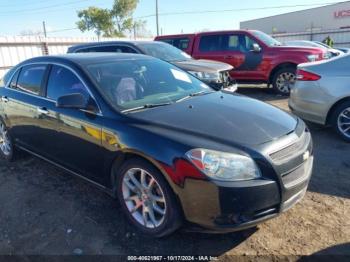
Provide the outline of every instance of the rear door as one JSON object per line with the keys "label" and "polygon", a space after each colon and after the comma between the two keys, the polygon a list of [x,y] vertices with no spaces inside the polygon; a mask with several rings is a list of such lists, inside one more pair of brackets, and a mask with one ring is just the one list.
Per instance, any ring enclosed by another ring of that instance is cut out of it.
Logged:
{"label": "rear door", "polygon": [[43,145],[47,142],[46,139],[55,135],[55,131],[42,117],[42,109],[45,109],[47,105],[47,101],[43,97],[43,83],[47,74],[47,64],[30,64],[22,67],[17,70],[4,92],[3,101],[5,100],[6,105],[4,107],[5,114],[9,122],[11,133],[17,144],[26,148],[36,153],[40,154],[44,153]]}

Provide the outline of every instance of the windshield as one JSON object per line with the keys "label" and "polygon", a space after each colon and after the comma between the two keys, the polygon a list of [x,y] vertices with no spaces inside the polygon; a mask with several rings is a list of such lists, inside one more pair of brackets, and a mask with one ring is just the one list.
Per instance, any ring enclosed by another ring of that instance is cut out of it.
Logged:
{"label": "windshield", "polygon": [[157,41],[150,43],[139,43],[138,46],[145,54],[151,56],[170,62],[178,61],[182,61],[191,59],[191,56],[179,49],[169,44],[161,42],[155,42]]}
{"label": "windshield", "polygon": [[268,35],[260,31],[250,31],[253,35],[264,43],[268,46],[280,46],[281,44],[280,42]]}
{"label": "windshield", "polygon": [[138,60],[124,60],[109,62],[99,63],[86,66],[87,70],[93,78],[96,83],[98,88],[108,102],[119,111],[123,111],[140,107],[148,108],[157,105],[174,103],[199,92],[205,93],[214,91],[203,83],[189,74],[174,66],[166,62],[156,59],[142,59]]}

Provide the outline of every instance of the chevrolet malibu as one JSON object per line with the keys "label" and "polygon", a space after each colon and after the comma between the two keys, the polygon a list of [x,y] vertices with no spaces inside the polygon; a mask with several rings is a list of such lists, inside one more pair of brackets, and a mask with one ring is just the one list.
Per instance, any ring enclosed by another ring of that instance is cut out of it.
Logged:
{"label": "chevrolet malibu", "polygon": [[252,227],[263,221],[275,217],[298,202],[305,194],[311,174],[313,162],[312,140],[309,131],[302,120],[265,103],[236,94],[223,91],[215,91],[189,74],[166,62],[143,55],[90,53],[40,57],[27,60],[16,66],[5,75],[0,93],[0,150],[3,157],[10,161],[16,157],[17,150],[24,150],[92,183],[118,199],[128,220],[142,232],[157,237],[168,235],[185,223],[188,228],[209,232],[229,232]]}

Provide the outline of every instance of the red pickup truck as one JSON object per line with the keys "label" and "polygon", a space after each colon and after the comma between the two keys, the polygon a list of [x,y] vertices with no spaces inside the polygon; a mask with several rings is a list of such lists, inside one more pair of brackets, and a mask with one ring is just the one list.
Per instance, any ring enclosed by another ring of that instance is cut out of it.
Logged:
{"label": "red pickup truck", "polygon": [[274,88],[277,93],[284,94],[289,94],[290,90],[296,79],[296,68],[298,64],[308,62],[316,61],[324,59],[326,55],[323,49],[307,47],[285,46],[270,36],[260,31],[252,30],[238,30],[234,31],[227,31],[205,32],[194,34],[190,34],[159,36],[154,39],[157,41],[162,41],[173,45],[186,52],[196,59],[206,59],[220,61],[230,64],[235,68],[229,74],[240,83],[266,83]]}

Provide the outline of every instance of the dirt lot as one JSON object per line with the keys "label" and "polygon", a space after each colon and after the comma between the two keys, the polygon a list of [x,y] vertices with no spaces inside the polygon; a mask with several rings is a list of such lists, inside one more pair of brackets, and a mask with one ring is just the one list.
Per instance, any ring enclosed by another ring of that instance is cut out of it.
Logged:
{"label": "dirt lot", "polygon": [[[309,189],[303,201],[281,216],[260,225],[255,229],[224,235],[208,235],[181,231],[165,239],[156,240],[141,236],[127,223],[116,202],[106,194],[78,179],[71,176],[36,158],[28,156],[14,163],[9,164],[0,159],[0,254],[117,254],[140,255],[211,255],[231,258],[227,255],[297,255],[320,254],[350,254],[350,162],[349,145],[337,138],[331,130],[310,124],[315,146],[315,168]],[[287,99],[275,96],[266,90],[258,88],[240,89],[243,94],[255,97],[287,110]]]}

